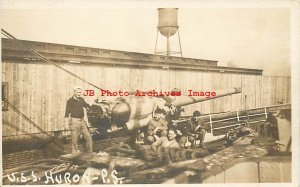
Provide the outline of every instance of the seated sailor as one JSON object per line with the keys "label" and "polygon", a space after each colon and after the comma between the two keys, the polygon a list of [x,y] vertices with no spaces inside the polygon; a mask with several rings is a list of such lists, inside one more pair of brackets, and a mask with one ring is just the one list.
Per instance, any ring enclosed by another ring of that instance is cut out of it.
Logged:
{"label": "seated sailor", "polygon": [[167,137],[163,136],[161,137],[152,144],[152,148],[158,149],[160,146],[163,147],[176,148],[180,148],[180,147],[177,141],[176,142],[176,137],[177,135],[175,129],[170,129],[169,128]]}
{"label": "seated sailor", "polygon": [[190,122],[189,120],[188,127],[188,139],[191,143],[192,144],[191,147],[195,147],[196,145],[196,141],[199,140],[200,140],[200,144],[199,146],[203,148],[205,147],[204,144],[204,140],[206,132],[206,131],[204,128],[204,121],[200,118],[199,118],[201,114],[199,111],[195,111],[193,112],[193,116],[191,120]]}
{"label": "seated sailor", "polygon": [[158,109],[155,110],[153,117],[149,122],[146,129],[145,142],[147,144],[151,144],[156,141],[159,137],[163,137],[166,136],[168,127],[167,126],[166,120],[162,117],[161,118],[162,112],[162,110],[158,108]]}

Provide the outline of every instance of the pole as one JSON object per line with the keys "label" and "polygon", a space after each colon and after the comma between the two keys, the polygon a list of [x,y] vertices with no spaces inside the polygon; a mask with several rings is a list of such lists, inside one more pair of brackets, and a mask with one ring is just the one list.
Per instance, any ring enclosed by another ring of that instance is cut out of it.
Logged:
{"label": "pole", "polygon": [[158,35],[159,30],[157,28],[157,33],[156,38],[155,47],[154,54],[156,54],[157,45]]}
{"label": "pole", "polygon": [[167,56],[170,56],[170,27],[168,27],[168,31],[167,44]]}
{"label": "pole", "polygon": [[179,27],[178,29],[178,37],[179,41],[180,51],[181,57],[183,57],[182,53],[181,40],[180,40]]}

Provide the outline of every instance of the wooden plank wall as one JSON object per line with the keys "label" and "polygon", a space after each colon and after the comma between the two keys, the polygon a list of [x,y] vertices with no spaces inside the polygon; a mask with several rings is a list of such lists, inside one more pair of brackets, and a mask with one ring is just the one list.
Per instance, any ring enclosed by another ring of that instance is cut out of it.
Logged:
{"label": "wooden plank wall", "polygon": [[[291,103],[291,90],[290,77],[275,77],[252,75],[200,72],[159,69],[135,69],[115,67],[106,67],[94,65],[63,64],[64,67],[80,76],[104,89],[115,91],[121,90],[128,91],[139,89],[144,90],[171,90],[178,87],[183,93],[187,93],[188,89],[208,91],[212,91],[219,89],[237,87],[242,87],[242,93],[203,102],[185,107],[185,111],[184,115],[191,115],[194,110],[200,110],[202,113],[221,112],[275,105],[280,101],[284,103]],[[9,82],[9,94],[8,98],[11,103],[46,131],[60,130],[64,122],[64,114],[66,101],[72,94],[72,86],[79,85],[86,89],[95,89],[87,84],[58,69],[52,65],[44,64],[28,64],[22,63],[4,62],[2,65],[2,82]],[[3,136],[7,136],[40,132],[18,115],[11,109],[3,112]],[[96,97],[85,97],[87,102],[92,103]],[[112,97],[101,97],[101,99],[112,99]],[[100,92],[95,90],[96,96]]]}

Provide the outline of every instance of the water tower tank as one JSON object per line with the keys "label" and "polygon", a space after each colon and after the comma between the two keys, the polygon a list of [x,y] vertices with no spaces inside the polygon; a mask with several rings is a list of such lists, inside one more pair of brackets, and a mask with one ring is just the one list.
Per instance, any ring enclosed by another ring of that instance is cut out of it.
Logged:
{"label": "water tower tank", "polygon": [[173,35],[177,32],[178,28],[177,21],[177,12],[178,8],[160,8],[158,9],[159,13],[159,20],[158,29],[163,36],[168,37],[169,37]]}

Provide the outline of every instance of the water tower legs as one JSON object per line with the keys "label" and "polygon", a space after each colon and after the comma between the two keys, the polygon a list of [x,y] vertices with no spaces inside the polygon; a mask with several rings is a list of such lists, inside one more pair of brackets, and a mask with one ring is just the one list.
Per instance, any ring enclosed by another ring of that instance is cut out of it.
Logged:
{"label": "water tower legs", "polygon": [[157,33],[156,38],[155,47],[154,54],[157,54],[157,49],[156,51],[157,47],[157,43],[158,35],[159,30],[157,28]]}
{"label": "water tower legs", "polygon": [[161,35],[164,35],[162,36],[166,37],[166,51],[161,52],[157,52],[157,45],[158,31],[157,34],[155,48],[155,54],[160,54],[164,55],[169,56],[172,54],[176,54],[180,53],[182,58],[182,52],[180,39],[179,34],[179,32],[178,33],[179,44],[180,48],[180,52],[175,51],[171,51],[170,37],[171,37],[176,34],[177,31],[179,31],[179,26],[178,27],[177,20],[177,16],[178,8],[158,8],[158,12],[159,20],[157,28]]}
{"label": "water tower legs", "polygon": [[167,41],[167,56],[170,56],[170,28],[168,28],[168,32]]}
{"label": "water tower legs", "polygon": [[179,28],[178,31],[178,39],[180,50],[181,51],[171,51],[170,42],[170,28],[168,28],[169,35],[167,36],[166,37],[166,51],[162,51],[158,52],[157,49],[158,37],[159,29],[157,29],[157,32],[155,45],[154,54],[159,54],[169,56],[172,54],[180,54],[181,58],[183,56],[182,54],[182,50],[180,37]]}
{"label": "water tower legs", "polygon": [[182,50],[180,37],[179,30],[178,28],[178,37],[179,41],[180,53],[181,57],[183,57]]}

